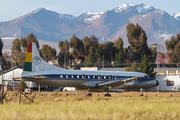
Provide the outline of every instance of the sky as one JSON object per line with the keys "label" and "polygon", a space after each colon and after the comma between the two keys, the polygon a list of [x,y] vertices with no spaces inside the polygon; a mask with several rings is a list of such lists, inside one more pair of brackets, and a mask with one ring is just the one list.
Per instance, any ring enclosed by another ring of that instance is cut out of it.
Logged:
{"label": "sky", "polygon": [[173,13],[180,12],[180,6],[179,8],[180,2],[180,0],[0,0],[0,22],[3,22],[11,20],[19,17],[30,12],[39,8],[44,8],[48,10],[55,11],[62,14],[68,14],[76,16],[78,16],[83,13],[91,11],[92,12],[103,12],[107,10],[115,7],[124,3],[126,3],[130,5],[141,3],[143,3],[146,5],[152,6],[159,9],[163,10],[169,13]]}

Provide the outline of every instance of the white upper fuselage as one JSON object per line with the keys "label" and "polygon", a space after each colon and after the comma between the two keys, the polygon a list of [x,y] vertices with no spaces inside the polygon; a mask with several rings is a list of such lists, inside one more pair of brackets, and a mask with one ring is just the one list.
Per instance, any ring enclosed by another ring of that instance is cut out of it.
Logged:
{"label": "white upper fuselage", "polygon": [[138,72],[127,72],[111,71],[91,71],[75,70],[69,70],[60,68],[60,69],[47,70],[43,71],[35,72],[31,72],[28,74],[22,75],[22,77],[35,76],[51,75],[62,75],[60,74],[69,75],[67,74],[72,75],[99,75],[103,76],[101,75],[106,76],[119,76],[130,77],[128,78],[136,76],[139,77],[144,77],[146,75],[147,77],[147,74]]}

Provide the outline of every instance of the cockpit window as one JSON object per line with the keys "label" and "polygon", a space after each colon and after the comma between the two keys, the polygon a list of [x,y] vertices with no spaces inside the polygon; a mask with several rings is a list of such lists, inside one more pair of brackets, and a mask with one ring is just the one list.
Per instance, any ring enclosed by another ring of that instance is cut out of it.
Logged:
{"label": "cockpit window", "polygon": [[146,74],[144,77],[145,78],[149,78]]}

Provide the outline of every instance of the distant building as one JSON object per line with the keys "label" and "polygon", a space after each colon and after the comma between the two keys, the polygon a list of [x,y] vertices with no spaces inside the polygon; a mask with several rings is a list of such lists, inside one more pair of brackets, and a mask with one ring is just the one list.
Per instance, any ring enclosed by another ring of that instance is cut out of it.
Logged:
{"label": "distant building", "polygon": [[8,55],[5,53],[3,55],[4,59],[5,57],[6,62],[12,62],[12,58]]}
{"label": "distant building", "polygon": [[4,71],[3,76],[3,78],[1,74],[0,76],[0,84],[2,84],[2,78],[4,82],[5,90],[9,89],[7,90],[13,90],[13,77],[14,79],[14,87],[17,88],[19,83],[20,83],[22,71],[24,71],[22,69],[16,67],[12,68],[8,70]]}
{"label": "distant building", "polygon": [[[17,88],[19,83],[20,83],[21,79],[21,75],[23,71],[21,68],[13,67],[15,68],[12,68],[8,70],[4,71],[3,76],[3,78],[2,76],[1,74],[0,77],[0,84],[2,84],[2,79],[2,77],[4,82],[5,90],[13,90],[13,77],[14,79],[14,85],[15,89]],[[37,89],[38,87],[39,86],[35,83],[30,81],[25,81],[25,82],[28,87],[28,88],[32,88]]]}
{"label": "distant building", "polygon": [[180,91],[180,68],[161,68],[157,69],[159,70],[155,69],[157,73],[158,70],[158,76],[156,76],[156,78],[159,82],[159,90],[162,91]]}
{"label": "distant building", "polygon": [[80,67],[80,71],[81,70],[93,71],[97,71],[98,69],[98,67]]}
{"label": "distant building", "polygon": [[78,56],[74,58],[74,62],[77,64],[80,64],[81,63],[81,59],[79,59],[79,54]]}
{"label": "distant building", "polygon": [[48,63],[56,66],[58,65],[58,60],[57,59],[53,59],[55,60],[48,61]]}

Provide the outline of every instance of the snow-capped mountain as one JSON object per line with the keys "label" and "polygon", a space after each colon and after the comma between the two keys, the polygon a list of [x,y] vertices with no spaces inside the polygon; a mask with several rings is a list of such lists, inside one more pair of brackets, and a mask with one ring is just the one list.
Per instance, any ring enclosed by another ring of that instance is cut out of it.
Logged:
{"label": "snow-capped mountain", "polygon": [[177,20],[180,21],[180,12],[176,12],[178,13],[174,13],[170,14]]}
{"label": "snow-capped mountain", "polygon": [[5,22],[0,22],[0,37],[21,37],[21,36],[25,37],[32,32],[39,40],[43,40],[55,42],[59,42],[61,40],[69,40],[72,36],[74,34],[81,39],[85,36],[89,36],[94,34],[97,38],[98,37],[100,42],[111,41],[116,40],[119,36],[123,38],[125,45],[129,44],[128,43],[126,35],[126,25],[131,22],[135,24],[137,23],[145,30],[148,37],[148,43],[157,42],[163,42],[168,39],[173,35],[176,35],[180,30],[180,13],[170,14],[166,12],[156,8],[141,3],[134,5],[122,4],[110,9],[103,12],[90,12],[84,13],[79,16],[75,17],[76,16],[66,14],[62,14],[42,8],[33,11],[13,20]]}
{"label": "snow-capped mountain", "polygon": [[92,21],[100,17],[104,12],[97,12],[99,13],[92,12],[89,12],[85,13],[79,16],[78,18],[81,20],[88,21]]}
{"label": "snow-capped mountain", "polygon": [[154,7],[150,6],[148,6],[142,3],[134,5],[129,5],[125,3],[120,5],[119,5],[115,7],[104,12],[97,12],[99,13],[92,12],[88,12],[83,14],[78,17],[81,20],[88,21],[86,22],[92,21],[100,17],[101,17],[102,14],[107,12],[108,11],[113,11],[117,13],[132,14],[145,14],[149,12],[151,12],[157,10]]}
{"label": "snow-capped mountain", "polygon": [[151,12],[155,10],[155,8],[151,6],[148,6],[142,3],[134,5],[129,5],[125,3],[109,10],[110,11],[114,11],[118,13],[130,13],[131,11],[131,15],[133,13],[147,14],[145,13]]}

